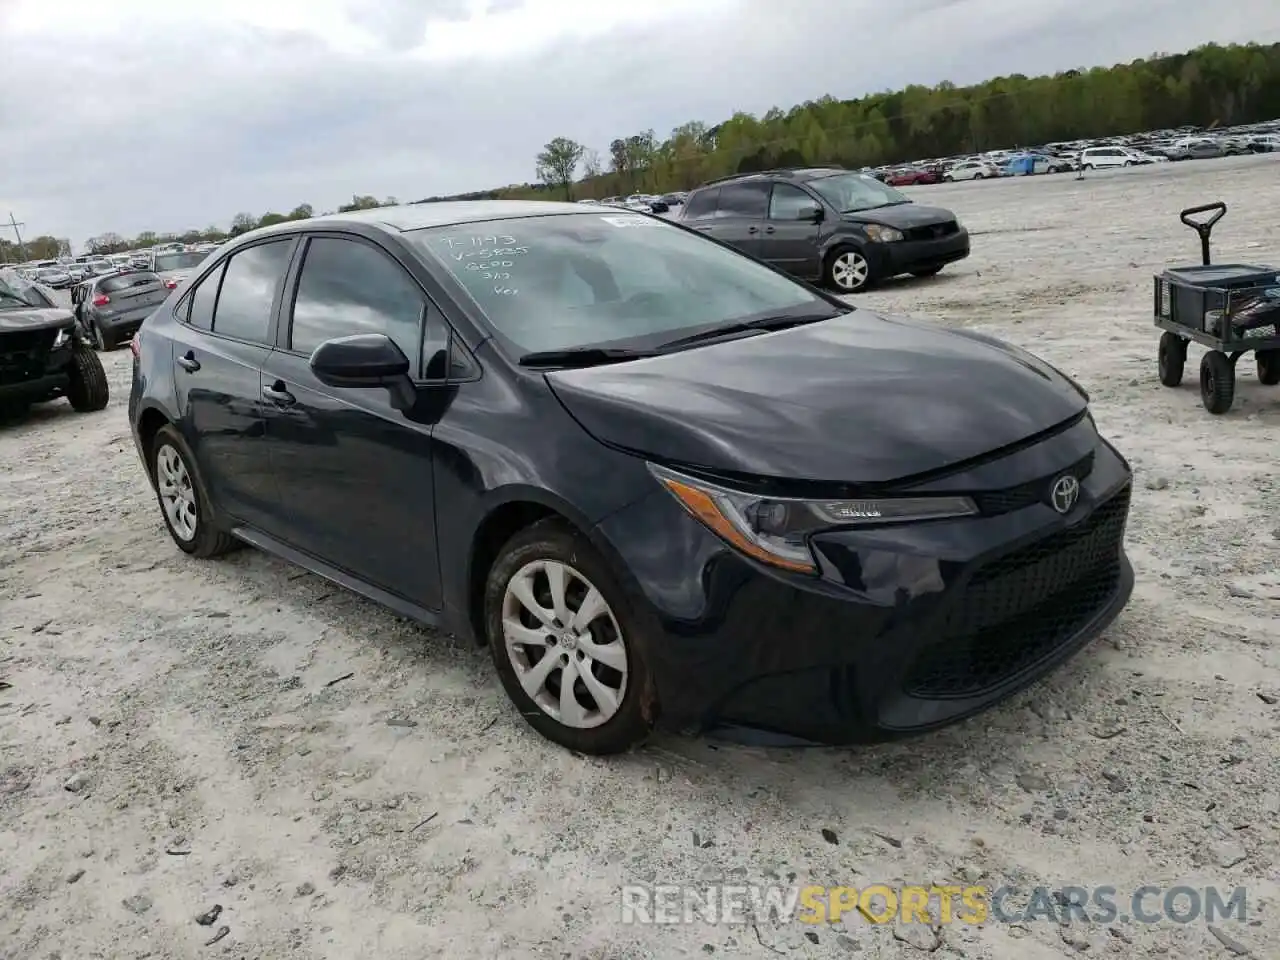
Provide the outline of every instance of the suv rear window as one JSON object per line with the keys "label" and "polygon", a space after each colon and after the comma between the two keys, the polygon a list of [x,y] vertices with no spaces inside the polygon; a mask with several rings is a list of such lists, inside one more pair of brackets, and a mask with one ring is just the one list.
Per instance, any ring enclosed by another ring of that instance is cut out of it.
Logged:
{"label": "suv rear window", "polygon": [[160,283],[159,277],[155,274],[150,272],[134,272],[102,279],[98,285],[98,289],[104,293],[111,293],[130,288]]}

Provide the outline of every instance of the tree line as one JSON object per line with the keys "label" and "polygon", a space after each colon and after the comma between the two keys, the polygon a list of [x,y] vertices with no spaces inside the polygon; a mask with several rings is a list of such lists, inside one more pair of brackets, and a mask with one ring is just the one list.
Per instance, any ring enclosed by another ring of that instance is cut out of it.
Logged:
{"label": "tree line", "polygon": [[[759,117],[740,111],[717,125],[691,120],[660,139],[652,129],[613,139],[603,154],[568,137],[554,137],[535,158],[535,182],[417,201],[505,198],[589,198],[686,190],[715,177],[776,167],[818,164],[855,168],[946,157],[997,149],[1190,126],[1227,126],[1280,118],[1280,48],[1280,44],[1206,45],[1182,54],[1156,56],[1114,66],[1065,71],[1051,76],[1012,75],[961,88],[947,82],[843,100],[827,96],[785,109],[775,107]],[[236,214],[227,231],[215,226],[179,234],[146,232],[131,238],[110,232],[87,240],[87,251],[105,253],[169,242],[217,241],[260,226],[313,216],[310,204],[301,204],[289,213]],[[26,242],[27,259],[48,259],[70,249],[68,241],[41,235]],[[341,212],[396,203],[367,194],[337,208]],[[15,243],[0,238],[0,262],[20,259]]]}

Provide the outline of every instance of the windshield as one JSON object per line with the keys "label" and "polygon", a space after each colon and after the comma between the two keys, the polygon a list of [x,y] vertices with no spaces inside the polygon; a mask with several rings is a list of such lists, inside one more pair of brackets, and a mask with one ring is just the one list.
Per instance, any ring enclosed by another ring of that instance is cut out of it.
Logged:
{"label": "windshield", "polygon": [[639,214],[582,212],[421,229],[406,234],[421,250],[443,263],[471,297],[498,333],[522,352],[561,350],[590,345],[636,343],[654,336],[666,340],[678,332],[782,313],[837,312],[835,307],[797,283],[748,258],[666,222]]}
{"label": "windshield", "polygon": [[845,173],[808,181],[807,186],[815,191],[840,212],[855,212],[893,204],[912,202],[904,194],[872,177],[853,173]]}
{"label": "windshield", "polygon": [[9,268],[0,268],[0,309],[26,308],[33,307],[42,309],[54,306],[42,292],[14,270]]}
{"label": "windshield", "polygon": [[185,252],[164,254],[156,256],[154,268],[156,272],[167,272],[197,267],[205,258],[206,254],[202,252]]}
{"label": "windshield", "polygon": [[65,275],[65,271],[61,268],[45,268],[37,271],[36,275],[38,279],[50,279]]}

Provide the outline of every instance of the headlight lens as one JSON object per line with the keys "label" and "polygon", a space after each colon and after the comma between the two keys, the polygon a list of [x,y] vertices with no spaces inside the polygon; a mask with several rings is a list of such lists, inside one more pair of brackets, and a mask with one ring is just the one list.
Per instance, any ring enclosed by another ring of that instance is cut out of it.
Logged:
{"label": "headlight lens", "polygon": [[895,242],[903,240],[904,236],[903,232],[895,228],[877,224],[867,224],[864,228],[866,234],[871,240],[879,242]]}
{"label": "headlight lens", "polygon": [[71,331],[69,327],[64,327],[58,331],[52,348],[56,349],[66,344],[71,338]]}
{"label": "headlight lens", "polygon": [[816,501],[767,497],[725,488],[649,463],[650,471],[689,513],[737,549],[759,561],[794,572],[817,573],[817,567],[807,542],[809,535],[823,529],[961,517],[978,513],[976,505],[968,497],[942,496]]}

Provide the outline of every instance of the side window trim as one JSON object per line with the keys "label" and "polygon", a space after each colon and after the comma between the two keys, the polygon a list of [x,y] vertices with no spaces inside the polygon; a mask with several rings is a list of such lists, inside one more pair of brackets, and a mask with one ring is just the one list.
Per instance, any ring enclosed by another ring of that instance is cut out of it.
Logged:
{"label": "side window trim", "polygon": [[[410,379],[417,385],[439,385],[478,379],[478,366],[456,328],[431,294],[395,253],[364,235],[335,230],[305,232],[294,254],[294,260],[285,278],[287,296],[281,301],[279,329],[275,341],[275,349],[299,357],[310,357],[309,352],[292,350],[291,337],[295,306],[302,273],[305,268],[306,254],[311,242],[318,239],[335,239],[360,243],[386,256],[402,270],[422,295],[426,308],[419,324],[416,358],[410,358],[415,367]],[[464,378],[426,379],[423,354],[428,324],[434,316],[444,326],[448,345],[447,350],[451,360],[456,346],[461,349],[472,374]]]}

